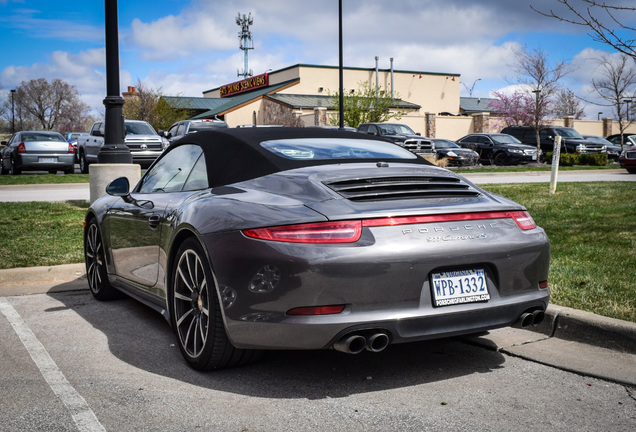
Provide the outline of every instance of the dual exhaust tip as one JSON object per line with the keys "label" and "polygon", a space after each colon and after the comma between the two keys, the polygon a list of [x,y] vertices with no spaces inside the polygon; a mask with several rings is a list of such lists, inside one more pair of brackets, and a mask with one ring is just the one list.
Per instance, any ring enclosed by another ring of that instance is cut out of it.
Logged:
{"label": "dual exhaust tip", "polygon": [[357,333],[346,335],[336,342],[333,346],[335,350],[350,354],[358,354],[365,350],[376,353],[384,350],[389,344],[389,337],[386,333],[377,331],[379,332]]}
{"label": "dual exhaust tip", "polygon": [[527,311],[522,314],[515,323],[512,327],[521,328],[526,328],[532,326],[536,326],[540,324],[545,318],[545,312],[542,310],[535,310],[533,311]]}

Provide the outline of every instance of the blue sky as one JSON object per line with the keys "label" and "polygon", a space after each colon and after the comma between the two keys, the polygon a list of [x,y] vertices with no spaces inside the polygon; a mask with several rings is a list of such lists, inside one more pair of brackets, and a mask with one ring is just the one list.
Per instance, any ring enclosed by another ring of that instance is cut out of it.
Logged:
{"label": "blue sky", "polygon": [[[380,68],[389,68],[389,58],[393,56],[395,69],[461,74],[463,96],[475,81],[473,96],[488,97],[493,91],[510,89],[514,80],[512,50],[523,46],[546,51],[551,61],[572,62],[577,68],[563,83],[581,97],[592,98],[589,85],[598,72],[593,60],[604,53],[611,53],[609,47],[594,42],[582,28],[562,24],[533,12],[530,4],[543,11],[559,6],[554,0],[393,0],[343,0],[344,66],[375,67],[374,56],[380,56]],[[338,1],[263,0],[119,0],[120,69],[122,90],[140,81],[169,95],[202,96],[202,91],[238,80],[236,71],[243,68],[243,53],[239,50],[238,27],[235,22],[238,13],[251,13],[254,23],[252,27],[255,49],[249,52],[249,67],[257,74],[299,63],[329,65],[338,65]],[[23,81],[39,78],[60,78],[77,87],[84,100],[98,111],[103,111],[102,101],[105,95],[104,24],[104,1],[34,0],[0,0],[0,99]],[[590,106],[587,112],[594,119],[599,108]]]}

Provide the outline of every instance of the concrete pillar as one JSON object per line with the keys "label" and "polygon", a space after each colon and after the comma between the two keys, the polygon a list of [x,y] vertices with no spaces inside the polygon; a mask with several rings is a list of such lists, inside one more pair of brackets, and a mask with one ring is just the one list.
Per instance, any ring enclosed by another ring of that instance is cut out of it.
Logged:
{"label": "concrete pillar", "polygon": [[323,107],[318,107],[314,108],[314,126],[326,126],[327,124],[327,118],[326,114],[327,112],[327,108]]}
{"label": "concrete pillar", "polygon": [[141,176],[141,167],[137,164],[91,164],[89,167],[89,178],[90,200],[91,205],[96,200],[106,194],[106,187],[111,181],[119,177],[127,177],[129,181],[131,189],[137,184]]}
{"label": "concrete pillar", "polygon": [[611,117],[605,117],[602,119],[603,137],[606,137],[613,134],[612,130],[613,122]]}
{"label": "concrete pillar", "polygon": [[564,120],[564,125],[565,127],[574,128],[574,116],[566,116],[562,119]]}
{"label": "concrete pillar", "polygon": [[482,113],[477,113],[473,114],[473,133],[486,133],[490,132],[489,129],[489,113],[485,112],[480,112]]}
{"label": "concrete pillar", "polygon": [[425,137],[434,138],[436,137],[436,114],[434,113],[428,113],[428,111],[425,115]]}

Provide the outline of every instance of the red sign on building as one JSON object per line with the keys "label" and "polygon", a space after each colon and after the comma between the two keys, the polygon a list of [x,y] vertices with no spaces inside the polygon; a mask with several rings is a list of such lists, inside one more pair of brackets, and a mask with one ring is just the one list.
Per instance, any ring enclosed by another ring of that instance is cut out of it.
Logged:
{"label": "red sign on building", "polygon": [[256,89],[268,86],[269,85],[268,74],[267,73],[249,78],[231,84],[225,85],[220,87],[220,97],[226,97]]}

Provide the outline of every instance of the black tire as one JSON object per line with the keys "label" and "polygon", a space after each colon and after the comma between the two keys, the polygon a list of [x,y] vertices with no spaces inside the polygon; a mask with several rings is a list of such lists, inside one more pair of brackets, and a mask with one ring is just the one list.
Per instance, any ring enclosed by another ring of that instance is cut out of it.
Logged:
{"label": "black tire", "polygon": [[196,370],[208,370],[237,366],[255,360],[258,355],[258,351],[239,349],[233,346],[229,340],[224,326],[215,283],[210,266],[199,242],[194,237],[185,240],[177,251],[172,268],[172,282],[170,291],[171,323],[176,334],[178,344],[184,359]]}
{"label": "black tire", "polygon": [[88,224],[84,238],[84,251],[87,279],[91,293],[97,300],[110,300],[122,297],[119,291],[112,287],[108,278],[106,266],[105,249],[100,230],[95,219],[91,219]]}
{"label": "black tire", "polygon": [[631,174],[636,174],[636,168],[626,168],[627,172]]}
{"label": "black tire", "polygon": [[49,172],[47,173],[52,174],[56,174],[57,172],[57,170],[54,170],[52,169],[47,171]]}
{"label": "black tire", "polygon": [[69,175],[74,174],[75,170],[74,166],[64,170],[64,174],[67,175]]}
{"label": "black tire", "polygon": [[21,169],[16,167],[15,161],[12,157],[10,160],[10,164],[9,173],[11,175],[19,175],[23,172],[22,171]]}
{"label": "black tire", "polygon": [[89,166],[88,162],[84,153],[82,152],[80,155],[79,159],[80,171],[82,174],[88,174],[89,172]]}
{"label": "black tire", "polygon": [[499,153],[495,155],[494,160],[494,164],[500,166],[506,165],[508,161],[508,159],[505,153]]}

